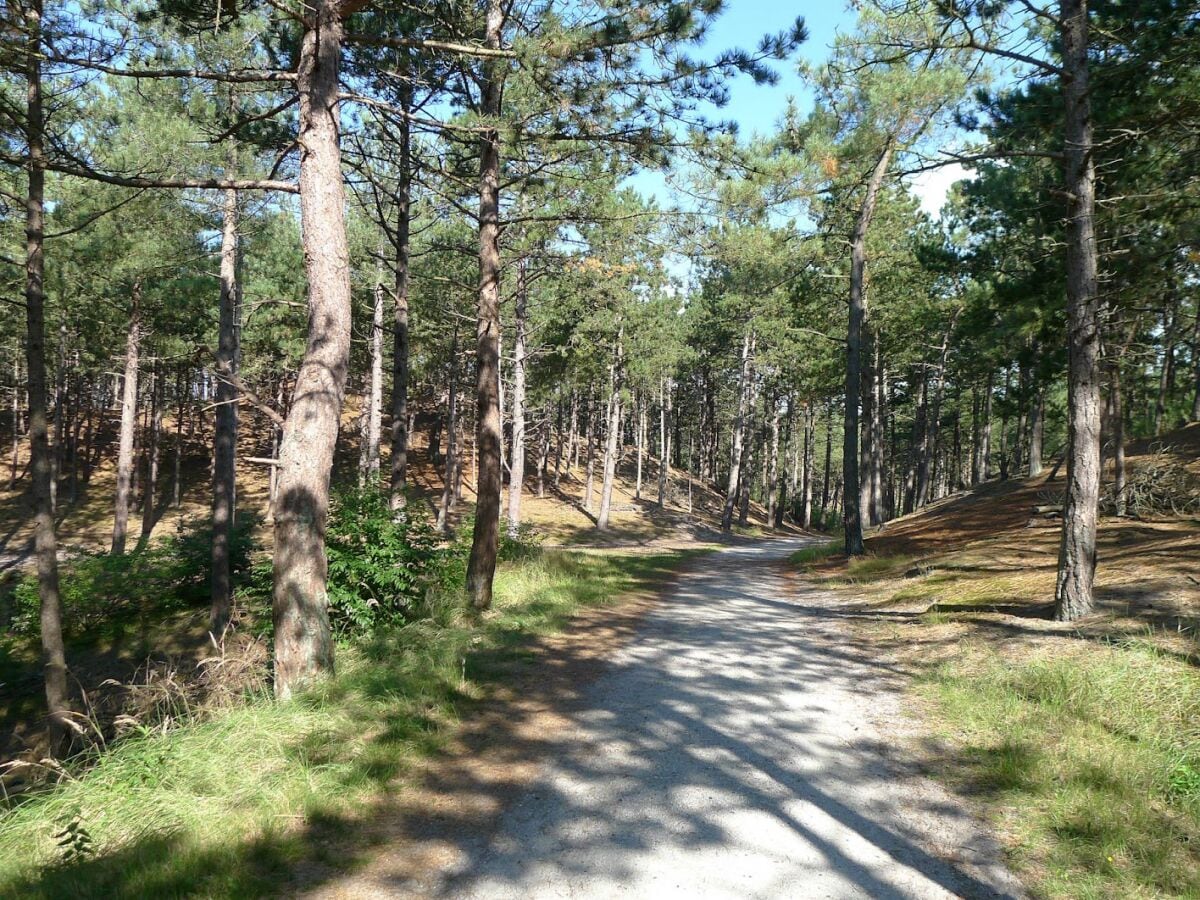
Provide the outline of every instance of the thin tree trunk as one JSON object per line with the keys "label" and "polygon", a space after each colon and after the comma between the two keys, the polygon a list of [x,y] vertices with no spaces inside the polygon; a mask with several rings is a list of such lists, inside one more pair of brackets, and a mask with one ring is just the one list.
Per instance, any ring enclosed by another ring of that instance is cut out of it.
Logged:
{"label": "thin tree trunk", "polygon": [[994,373],[989,372],[986,380],[981,406],[982,423],[980,453],[980,481],[986,482],[991,476],[992,453],[991,452]]}
{"label": "thin tree trunk", "polygon": [[548,406],[544,411],[544,423],[541,429],[539,458],[537,464],[537,497],[540,499],[545,497],[545,485],[551,450],[551,437],[552,425],[551,411]]}
{"label": "thin tree trunk", "polygon": [[162,422],[161,381],[157,368],[151,372],[149,422],[146,438],[146,471],[143,493],[141,533],[139,545],[144,545],[150,538],[154,524],[160,459],[160,438]]}
{"label": "thin tree trunk", "polygon": [[177,510],[181,506],[182,487],[181,481],[182,475],[183,431],[184,408],[183,391],[184,378],[181,373],[177,373],[175,392],[176,407],[175,412],[175,432],[173,462],[172,505]]}
{"label": "thin tree trunk", "polygon": [[[11,492],[15,487],[19,473],[20,414],[20,370],[19,355],[14,355],[13,369],[12,408],[12,420],[11,462],[9,486]],[[15,350],[15,354],[20,352]]]}
{"label": "thin tree trunk", "polygon": [[[473,536],[467,571],[467,592],[474,610],[490,608],[498,548],[498,534],[502,472],[502,425],[499,396],[500,356],[500,287],[501,263],[499,242],[500,170],[500,137],[498,129],[489,125],[480,136],[480,170],[479,283],[476,360],[477,368],[477,445],[478,461],[477,500]],[[501,66],[492,58],[483,62],[481,114],[486,122],[493,122],[500,116],[502,95]],[[505,7],[501,0],[488,0],[485,45],[494,50],[500,49]]]}
{"label": "thin tree trunk", "polygon": [[26,137],[28,149],[28,174],[25,223],[26,231],[25,290],[27,335],[28,425],[34,518],[34,543],[40,607],[40,631],[50,739],[50,755],[59,756],[66,752],[70,734],[66,659],[63,639],[57,558],[57,539],[50,492],[52,462],[48,431],[44,304],[44,187],[46,160],[44,152],[44,120],[41,75],[42,42],[41,38],[42,0],[28,0],[24,9],[27,46],[25,55],[27,104]]}
{"label": "thin tree trunk", "polygon": [[111,550],[112,555],[120,555],[125,552],[131,499],[133,490],[134,444],[137,413],[139,355],[141,332],[141,283],[134,283],[130,300],[132,304],[127,334],[119,437],[113,532]]}
{"label": "thin tree trunk", "polygon": [[744,452],[746,424],[752,367],[752,358],[754,341],[751,329],[747,327],[743,340],[737,414],[733,424],[730,468],[725,500],[721,521],[721,530],[728,531],[732,528],[733,514],[739,493]]}
{"label": "thin tree trunk", "polygon": [[1044,394],[1040,387],[1037,387],[1031,408],[1029,420],[1029,438],[1028,471],[1029,477],[1035,477],[1041,474],[1043,467],[1042,455],[1043,449],[1044,419]]}
{"label": "thin tree trunk", "polygon": [[806,403],[804,411],[804,436],[801,507],[801,526],[805,529],[809,529],[812,524],[812,512],[815,436],[815,412],[812,407],[811,403]]}
{"label": "thin tree trunk", "polygon": [[1163,358],[1160,368],[1158,388],[1154,406],[1153,425],[1154,436],[1160,436],[1163,431],[1169,390],[1173,377],[1174,339],[1175,311],[1169,296],[1162,313],[1163,343]]}
{"label": "thin tree trunk", "polygon": [[525,474],[525,439],[526,431],[525,410],[526,388],[526,326],[527,292],[525,259],[521,259],[517,267],[517,287],[515,301],[515,327],[512,400],[512,437],[510,455],[510,471],[508,505],[508,524],[511,533],[519,528],[521,518],[520,507]]}
{"label": "thin tree trunk", "polygon": [[1055,598],[1055,619],[1071,621],[1092,612],[1100,475],[1100,388],[1098,374],[1100,305],[1097,281],[1097,249],[1094,223],[1095,179],[1089,82],[1087,0],[1060,0],[1060,27],[1064,98],[1066,192],[1068,197],[1067,264],[1068,348],[1068,412],[1067,487]]}
{"label": "thin tree trunk", "polygon": [[586,437],[586,465],[584,500],[584,511],[591,513],[594,488],[595,456],[595,424],[597,416],[596,402],[593,398],[589,400],[587,432]]}
{"label": "thin tree trunk", "polygon": [[893,141],[889,135],[868,180],[862,204],[851,237],[851,271],[845,383],[845,414],[843,460],[844,545],[847,556],[860,555],[865,552],[860,511],[859,432],[859,400],[862,368],[861,361],[864,325],[867,313],[866,284],[867,253],[866,240],[878,195],[889,166],[893,149]]}
{"label": "thin tree trunk", "polygon": [[[237,191],[230,189],[224,195],[216,369],[222,377],[218,379],[214,440],[211,517],[210,632],[220,639],[229,623],[232,610],[232,580],[230,546],[236,496],[236,448],[238,429],[238,394],[234,381],[239,369],[238,324],[240,309],[240,287],[238,279],[239,229],[239,207]],[[237,155],[231,152],[229,162],[230,171],[236,171]]]}
{"label": "thin tree trunk", "polygon": [[1194,393],[1190,421],[1195,422],[1200,420],[1200,304],[1197,304],[1195,324],[1192,339],[1192,351],[1194,375]]}
{"label": "thin tree trunk", "polygon": [[637,427],[636,438],[636,476],[635,499],[640,501],[642,493],[644,455],[647,425],[644,398],[639,394],[636,404]]}
{"label": "thin tree trunk", "polygon": [[776,510],[779,494],[780,469],[779,464],[780,436],[780,413],[777,401],[772,398],[771,404],[772,408],[770,419],[770,447],[767,468],[767,485],[766,498],[767,526],[774,527]]}
{"label": "thin tree trunk", "polygon": [[622,384],[622,338],[619,332],[613,362],[610,369],[610,394],[607,412],[607,432],[604,458],[600,506],[596,524],[597,530],[604,530],[608,528],[617,463],[620,449],[620,434],[622,407],[620,395]]}
{"label": "thin tree trunk", "polygon": [[370,369],[363,413],[359,471],[360,484],[377,487],[379,482],[381,433],[382,429],[384,289],[383,283],[376,283],[374,291],[370,343]]}
{"label": "thin tree trunk", "polygon": [[1125,515],[1127,510],[1126,493],[1126,460],[1124,444],[1125,435],[1122,390],[1119,362],[1114,357],[1110,372],[1110,394],[1112,410],[1112,432],[1114,467],[1114,486],[1115,510],[1118,515]]}
{"label": "thin tree trunk", "polygon": [[820,508],[823,520],[830,506],[830,497],[832,454],[833,439],[834,405],[831,400],[827,406],[825,433],[825,450]]}
{"label": "thin tree trunk", "polygon": [[275,694],[283,700],[291,696],[304,682],[332,671],[334,663],[326,593],[327,563],[324,541],[329,502],[329,484],[349,364],[352,310],[344,195],[339,142],[339,71],[343,32],[339,0],[310,0],[310,18],[300,42],[297,81],[300,103],[300,206],[308,291],[309,331],[305,354],[297,374],[291,406],[284,425],[279,456],[278,494],[274,522],[274,584]]}
{"label": "thin tree trunk", "polygon": [[[390,504],[393,511],[405,505],[409,429],[408,393],[409,385],[409,280],[412,165],[410,127],[407,114],[399,117],[399,169],[396,199],[397,217],[395,236],[394,315],[391,411]],[[406,114],[412,104],[412,88],[404,84],[401,88],[401,108]]]}
{"label": "thin tree trunk", "polygon": [[458,466],[457,442],[458,329],[456,324],[452,332],[452,339],[447,370],[448,391],[447,414],[447,449],[445,460],[443,479],[443,490],[436,525],[439,530],[449,530],[449,517],[456,495],[456,470]]}
{"label": "thin tree trunk", "polygon": [[657,505],[662,509],[665,505],[671,474],[672,434],[670,424],[673,408],[673,381],[668,375],[660,381],[660,428],[661,454],[658,474],[657,497]]}

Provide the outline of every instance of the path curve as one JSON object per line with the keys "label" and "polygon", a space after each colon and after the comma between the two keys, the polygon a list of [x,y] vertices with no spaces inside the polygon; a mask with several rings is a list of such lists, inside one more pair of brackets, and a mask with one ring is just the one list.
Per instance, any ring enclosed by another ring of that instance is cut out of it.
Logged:
{"label": "path curve", "polygon": [[892,757],[889,724],[898,720],[902,675],[854,644],[829,595],[787,575],[781,562],[806,539],[786,539],[732,548],[692,561],[574,710],[566,734],[554,736],[559,751],[543,761],[540,776],[509,805],[490,834],[467,842],[452,871],[430,878],[415,894],[458,898],[828,898],[1016,897],[1022,892],[1000,863],[1000,851],[957,800]]}

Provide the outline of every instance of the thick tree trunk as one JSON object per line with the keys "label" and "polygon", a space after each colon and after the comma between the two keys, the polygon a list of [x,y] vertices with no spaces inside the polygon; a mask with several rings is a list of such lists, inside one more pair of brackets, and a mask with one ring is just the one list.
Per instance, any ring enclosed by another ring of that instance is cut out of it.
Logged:
{"label": "thick tree trunk", "polygon": [[[218,380],[214,443],[211,522],[210,631],[220,639],[229,623],[232,609],[232,579],[230,549],[236,490],[236,448],[238,428],[238,394],[233,382],[239,367],[238,343],[240,304],[240,287],[238,279],[239,211],[237,191],[228,189],[224,196],[216,369],[223,377]],[[231,170],[236,158],[231,156]]]}
{"label": "thick tree trunk", "polygon": [[337,0],[311,0],[311,22],[301,38],[297,75],[300,100],[300,204],[308,288],[309,330],[306,350],[296,378],[291,406],[283,427],[274,526],[274,592],[275,692],[282,700],[291,696],[304,682],[333,671],[333,646],[329,625],[326,588],[327,564],[324,542],[329,500],[329,483],[349,364],[352,308],[343,183],[340,158],[339,71],[343,32]]}
{"label": "thick tree trunk", "polygon": [[46,161],[44,151],[44,120],[41,75],[42,42],[41,38],[42,0],[30,0],[25,4],[27,117],[28,176],[25,217],[26,245],[25,276],[28,427],[34,520],[34,546],[40,607],[40,631],[50,739],[50,755],[61,756],[68,750],[70,732],[66,660],[62,630],[57,557],[57,539],[51,500],[52,456],[49,444],[45,344],[44,245],[44,186]]}
{"label": "thick tree trunk", "polygon": [[1088,62],[1088,13],[1086,0],[1060,0],[1064,100],[1066,192],[1068,196],[1067,269],[1068,339],[1068,412],[1067,483],[1055,600],[1055,619],[1070,622],[1092,611],[1100,476],[1100,388],[1098,374],[1100,305],[1097,281],[1097,249],[1094,222],[1095,184]]}
{"label": "thick tree trunk", "polygon": [[[397,216],[395,235],[394,315],[391,410],[390,505],[394,511],[404,506],[407,475],[409,428],[408,394],[409,384],[409,280],[412,163],[410,128],[407,116],[401,115],[399,125],[399,168],[396,200]],[[412,101],[412,86],[405,86],[401,88],[401,109],[407,113]]]}
{"label": "thick tree trunk", "polygon": [[725,500],[721,521],[721,529],[728,532],[732,526],[734,509],[737,502],[740,486],[745,444],[746,420],[749,409],[749,395],[752,376],[754,339],[751,330],[748,326],[743,339],[737,413],[733,424],[730,468]]}
{"label": "thick tree trunk", "polygon": [[370,350],[370,367],[362,420],[359,471],[360,484],[377,487],[379,482],[381,433],[382,429],[383,361],[383,327],[385,290],[382,283],[377,283],[374,290],[371,331],[369,344]]}
{"label": "thick tree trunk", "polygon": [[525,449],[526,431],[525,410],[526,388],[526,326],[527,292],[525,263],[522,259],[518,265],[514,323],[515,327],[512,402],[512,444],[510,454],[510,471],[508,503],[508,524],[511,532],[515,532],[520,526],[520,507],[525,475]]}
{"label": "thick tree trunk", "polygon": [[[476,443],[478,458],[477,499],[473,536],[467,571],[467,591],[472,607],[478,611],[490,608],[498,548],[500,500],[502,477],[502,426],[500,406],[500,290],[501,262],[499,242],[500,172],[500,138],[498,129],[489,124],[480,137],[480,174],[479,279],[476,358],[477,370],[477,398]],[[501,67],[493,58],[484,62],[481,112],[486,122],[493,123],[500,116],[502,95]],[[505,5],[499,0],[488,0],[485,46],[500,50]]]}
{"label": "thick tree trunk", "polygon": [[848,557],[865,553],[860,506],[859,435],[859,405],[862,374],[862,350],[864,325],[867,313],[866,286],[867,253],[866,240],[878,195],[889,166],[894,142],[888,137],[868,180],[863,200],[851,237],[851,270],[845,382],[845,413],[843,458],[844,548]]}
{"label": "thick tree trunk", "polygon": [[111,552],[114,556],[125,553],[131,499],[133,491],[134,444],[137,417],[138,375],[141,329],[141,283],[134,283],[131,296],[131,311],[127,332],[118,450],[113,530]]}

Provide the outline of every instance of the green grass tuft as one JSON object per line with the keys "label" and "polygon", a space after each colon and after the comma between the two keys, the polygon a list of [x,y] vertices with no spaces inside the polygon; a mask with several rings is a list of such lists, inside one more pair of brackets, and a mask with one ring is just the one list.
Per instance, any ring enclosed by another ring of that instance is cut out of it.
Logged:
{"label": "green grass tuft", "polygon": [[1192,665],[1143,645],[1092,646],[1068,658],[1042,658],[1013,667],[996,656],[971,669],[946,665],[934,671],[924,684],[956,749],[943,760],[946,773],[962,787],[992,800],[1016,842],[1016,861],[1031,873],[1041,895],[1055,897],[1101,897],[1200,896],[1200,674]]}
{"label": "green grass tuft", "polygon": [[577,608],[605,604],[632,590],[651,587],[673,574],[687,554],[634,555],[545,552],[502,566],[495,581],[495,610],[475,621],[448,597],[436,603],[430,616],[341,649],[337,676],[287,704],[260,698],[176,730],[126,739],[86,768],[68,775],[58,786],[0,806],[0,896],[71,897],[255,896],[280,890],[280,881],[300,859],[344,867],[354,861],[332,857],[320,835],[346,829],[385,797],[416,761],[443,746],[460,716],[531,655],[530,639],[561,629]]}

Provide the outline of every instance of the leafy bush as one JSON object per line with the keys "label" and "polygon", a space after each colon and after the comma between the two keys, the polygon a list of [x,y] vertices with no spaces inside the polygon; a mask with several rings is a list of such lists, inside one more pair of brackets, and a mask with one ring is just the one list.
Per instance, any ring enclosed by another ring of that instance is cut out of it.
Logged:
{"label": "leafy bush", "polygon": [[[60,592],[65,628],[76,634],[118,613],[178,609],[208,601],[211,566],[211,526],[206,522],[188,527],[181,524],[176,533],[152,545],[118,556],[105,553],[86,553],[72,559],[60,567]],[[18,633],[37,633],[40,605],[36,574],[28,574],[14,588],[12,629]],[[232,532],[230,544],[231,565],[235,579],[247,570],[253,545],[252,533],[257,521],[253,516],[241,514]]]}
{"label": "leafy bush", "polygon": [[337,492],[333,499],[325,538],[329,569],[328,590],[331,624],[338,634],[369,632],[384,624],[400,623],[416,617],[430,587],[452,581],[457,546],[445,546],[436,530],[427,522],[406,512],[391,511],[386,494],[376,488],[353,488]]}

